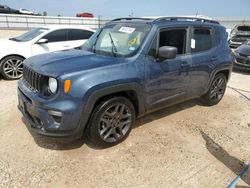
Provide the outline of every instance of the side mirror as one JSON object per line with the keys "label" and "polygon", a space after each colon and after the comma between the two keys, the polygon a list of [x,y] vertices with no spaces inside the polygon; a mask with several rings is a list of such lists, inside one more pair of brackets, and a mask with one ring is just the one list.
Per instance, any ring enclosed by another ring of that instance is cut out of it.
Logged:
{"label": "side mirror", "polygon": [[48,39],[47,39],[41,38],[43,39],[39,39],[36,43],[37,44],[43,44],[48,43]]}
{"label": "side mirror", "polygon": [[158,58],[159,57],[161,59],[175,59],[177,54],[177,50],[178,51],[176,47],[168,46],[163,46],[159,48]]}

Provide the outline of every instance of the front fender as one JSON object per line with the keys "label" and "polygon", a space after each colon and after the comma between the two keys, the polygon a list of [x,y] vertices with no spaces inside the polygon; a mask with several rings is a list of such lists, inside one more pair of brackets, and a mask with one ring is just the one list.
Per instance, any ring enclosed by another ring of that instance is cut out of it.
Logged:
{"label": "front fender", "polygon": [[112,83],[106,83],[102,85],[95,86],[88,90],[83,99],[83,104],[82,115],[80,125],[84,131],[95,105],[98,100],[99,99],[106,96],[122,92],[128,91],[132,91],[136,93],[137,100],[138,104],[138,116],[144,113],[145,113],[144,97],[142,87],[141,85],[135,82],[133,83],[124,83],[115,85]]}

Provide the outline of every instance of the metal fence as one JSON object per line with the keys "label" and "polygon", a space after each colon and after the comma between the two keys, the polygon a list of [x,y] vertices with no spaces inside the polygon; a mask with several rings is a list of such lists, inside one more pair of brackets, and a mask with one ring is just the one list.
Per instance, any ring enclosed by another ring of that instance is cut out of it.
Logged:
{"label": "metal fence", "polygon": [[92,28],[94,29],[102,27],[109,20],[105,19],[101,19],[100,17],[96,18],[88,18],[68,17],[61,17],[41,16],[20,15],[8,14],[0,14],[0,28],[5,29],[27,29],[44,26],[53,25],[80,25]]}
{"label": "metal fence", "polygon": [[[82,25],[87,27],[94,28],[94,29],[102,27],[105,23],[109,21],[108,19],[104,19],[99,17],[97,18],[89,18],[67,17],[62,17],[40,16],[20,15],[8,14],[0,14],[0,29],[27,29],[49,25]],[[235,25],[242,24],[249,24],[250,26],[250,17],[216,17],[218,18],[214,18],[217,20],[228,29],[232,29]]]}

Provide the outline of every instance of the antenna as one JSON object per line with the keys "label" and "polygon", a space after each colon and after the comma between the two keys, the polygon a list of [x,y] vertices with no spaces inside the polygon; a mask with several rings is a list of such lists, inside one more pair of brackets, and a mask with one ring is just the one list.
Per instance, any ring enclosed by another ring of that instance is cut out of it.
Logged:
{"label": "antenna", "polygon": [[198,12],[197,10],[195,18],[196,17],[197,19],[198,15]]}

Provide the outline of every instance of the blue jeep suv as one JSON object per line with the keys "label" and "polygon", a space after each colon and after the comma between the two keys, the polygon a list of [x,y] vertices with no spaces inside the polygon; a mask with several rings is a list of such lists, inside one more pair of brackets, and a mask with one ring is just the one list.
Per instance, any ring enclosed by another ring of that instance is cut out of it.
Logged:
{"label": "blue jeep suv", "polygon": [[215,105],[221,100],[225,92],[227,82],[230,76],[232,67],[232,59],[229,47],[228,48],[226,29],[216,21],[207,19],[186,17],[163,17],[158,19],[136,18],[122,18],[113,20],[98,31],[81,47],[77,49],[36,56],[25,60],[23,70],[23,78],[18,82],[19,109],[23,113],[25,122],[31,130],[43,135],[57,137],[72,137],[76,139],[86,136],[91,142],[105,147],[114,145],[124,140],[128,135],[137,117],[144,115],[151,112],[189,99],[201,97],[206,105]]}

